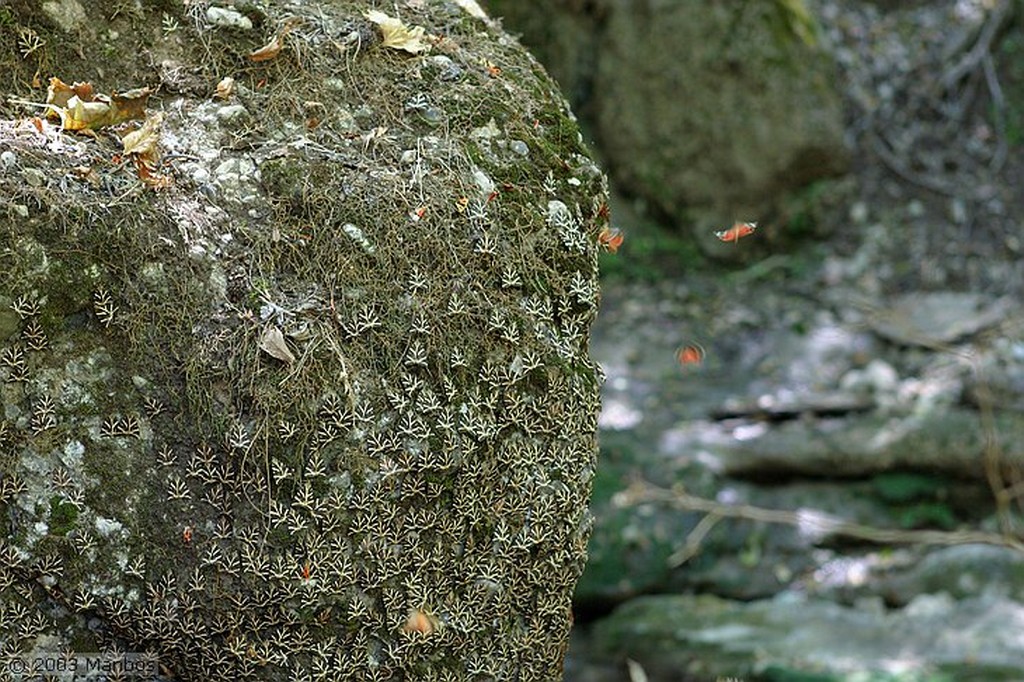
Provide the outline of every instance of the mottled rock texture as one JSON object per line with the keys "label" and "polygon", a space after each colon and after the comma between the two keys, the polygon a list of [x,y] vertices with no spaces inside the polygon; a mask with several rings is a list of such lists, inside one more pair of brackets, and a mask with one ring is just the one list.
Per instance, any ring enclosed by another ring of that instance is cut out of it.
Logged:
{"label": "mottled rock texture", "polygon": [[[425,29],[423,52],[387,47],[364,2],[289,3],[268,1],[222,6],[248,20],[224,23],[207,3],[88,3],[71,34],[50,13],[25,2],[0,9],[3,99],[44,102],[46,78],[92,82],[97,93],[151,87],[146,114],[163,113],[157,157],[144,169],[122,149],[121,137],[138,122],[73,135],[28,104],[0,103],[0,185],[0,669],[35,655],[146,651],[175,680],[558,680],[570,625],[570,595],[584,564],[598,403],[598,372],[588,354],[588,333],[598,303],[597,248],[606,183],[585,150],[567,105],[537,63],[501,30],[448,1],[404,2],[401,21]],[[248,56],[276,40],[281,51],[260,62]]]}

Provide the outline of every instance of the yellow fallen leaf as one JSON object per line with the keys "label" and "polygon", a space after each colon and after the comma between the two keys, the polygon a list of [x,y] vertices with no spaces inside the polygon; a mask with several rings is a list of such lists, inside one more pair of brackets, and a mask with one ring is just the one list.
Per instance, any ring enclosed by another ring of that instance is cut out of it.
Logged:
{"label": "yellow fallen leaf", "polygon": [[[48,86],[46,103],[52,105],[56,108],[66,107],[70,99],[77,96],[81,100],[85,102],[89,102],[93,100],[93,86],[89,83],[76,82],[72,85],[68,85],[56,77],[52,77]],[[50,113],[56,117],[56,112],[54,108]]]}
{"label": "yellow fallen leaf", "polygon": [[57,110],[63,129],[73,131],[97,128],[108,124],[111,117],[111,107],[109,102],[101,100],[84,101],[76,95],[70,98],[65,107]]}
{"label": "yellow fallen leaf", "polygon": [[157,113],[148,117],[140,128],[129,133],[122,138],[123,151],[125,155],[136,155],[149,164],[155,163],[159,157],[159,147],[160,129],[163,119],[163,113]]}
{"label": "yellow fallen leaf", "polygon": [[363,15],[370,21],[378,25],[382,33],[384,46],[402,50],[415,54],[428,50],[430,45],[422,41],[426,30],[421,26],[408,27],[402,21],[377,10],[370,10]]}
{"label": "yellow fallen leaf", "polygon": [[69,86],[54,76],[48,88],[46,106],[49,115],[58,115],[65,130],[90,130],[123,122],[128,120],[145,118],[145,107],[151,92],[147,87],[128,91],[122,94],[114,93],[108,96],[94,92],[91,83],[79,83]]}

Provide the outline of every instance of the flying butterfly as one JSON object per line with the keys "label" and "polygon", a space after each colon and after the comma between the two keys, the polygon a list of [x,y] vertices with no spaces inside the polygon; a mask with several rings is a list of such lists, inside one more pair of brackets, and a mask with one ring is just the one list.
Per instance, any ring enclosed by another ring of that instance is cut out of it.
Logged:
{"label": "flying butterfly", "polygon": [[691,366],[698,366],[702,364],[706,354],[704,348],[699,344],[695,343],[691,343],[678,348],[676,354],[676,358],[680,365],[684,367]]}
{"label": "flying butterfly", "polygon": [[741,222],[737,221],[730,229],[721,231],[716,231],[715,236],[723,242],[738,242],[742,238],[753,234],[757,228],[757,222]]}
{"label": "flying butterfly", "polygon": [[624,234],[618,229],[605,226],[601,231],[598,238],[599,244],[608,252],[615,254],[624,241]]}

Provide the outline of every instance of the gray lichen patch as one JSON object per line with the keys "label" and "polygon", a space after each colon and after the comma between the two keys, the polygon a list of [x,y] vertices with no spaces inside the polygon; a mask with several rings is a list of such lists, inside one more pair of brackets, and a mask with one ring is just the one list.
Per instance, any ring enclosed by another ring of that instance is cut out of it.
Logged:
{"label": "gray lichen patch", "polygon": [[[40,181],[0,172],[0,212],[28,215],[0,224],[0,290],[10,330],[0,345],[5,410],[0,423],[0,511],[8,529],[0,547],[0,589],[8,656],[39,646],[43,634],[64,645],[91,640],[151,652],[183,679],[276,679],[330,669],[352,679],[552,679],[558,676],[568,631],[571,593],[584,563],[598,395],[587,339],[598,301],[596,247],[605,184],[553,84],[519,45],[446,1],[410,5],[401,18],[431,35],[429,53],[409,54],[385,47],[362,2],[305,8],[267,3],[234,7],[254,28],[176,8],[159,17],[166,94],[149,102],[164,115],[160,130],[163,186],[153,189],[119,155],[121,130],[80,137],[22,118],[0,122],[0,139]],[[247,57],[287,27],[280,55],[259,63]],[[235,87],[212,98],[227,75]],[[226,106],[248,114],[219,116]]]}

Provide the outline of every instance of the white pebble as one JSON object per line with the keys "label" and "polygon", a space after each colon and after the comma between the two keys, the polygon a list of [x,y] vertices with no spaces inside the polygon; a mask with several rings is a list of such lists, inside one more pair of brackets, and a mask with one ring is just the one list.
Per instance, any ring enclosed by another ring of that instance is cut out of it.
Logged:
{"label": "white pebble", "polygon": [[241,120],[250,116],[248,111],[242,104],[233,104],[219,107],[216,112],[216,116],[221,122],[228,123]]}
{"label": "white pebble", "polygon": [[228,28],[238,28],[244,30],[249,30],[253,28],[251,20],[239,12],[233,9],[214,7],[209,7],[206,12],[206,19],[214,26]]}

